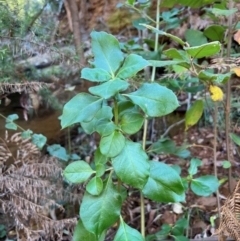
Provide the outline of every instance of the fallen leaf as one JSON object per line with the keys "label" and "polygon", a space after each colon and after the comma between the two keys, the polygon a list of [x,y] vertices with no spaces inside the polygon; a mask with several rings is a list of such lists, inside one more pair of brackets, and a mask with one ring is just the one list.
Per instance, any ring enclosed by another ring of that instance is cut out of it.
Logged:
{"label": "fallen leaf", "polygon": [[234,35],[233,37],[236,42],[240,45],[240,30],[238,30]]}

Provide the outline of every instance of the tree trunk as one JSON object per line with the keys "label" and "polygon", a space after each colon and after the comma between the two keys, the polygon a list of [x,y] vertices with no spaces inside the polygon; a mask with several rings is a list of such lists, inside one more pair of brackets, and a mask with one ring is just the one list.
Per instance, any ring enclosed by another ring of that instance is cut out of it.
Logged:
{"label": "tree trunk", "polygon": [[76,2],[76,0],[66,0],[65,3],[65,7],[70,10],[70,15],[72,15],[68,17],[71,17],[72,27],[74,37],[74,41],[77,55],[79,56],[80,60],[80,66],[83,67],[85,66],[85,60],[83,52],[82,43],[82,39],[80,29],[80,21],[78,13],[78,8]]}

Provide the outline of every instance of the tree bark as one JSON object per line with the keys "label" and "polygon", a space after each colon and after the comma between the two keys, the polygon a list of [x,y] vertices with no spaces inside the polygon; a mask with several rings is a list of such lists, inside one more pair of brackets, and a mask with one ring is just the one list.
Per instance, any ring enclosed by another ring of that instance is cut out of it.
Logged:
{"label": "tree bark", "polygon": [[72,25],[73,32],[74,38],[74,42],[76,50],[76,52],[80,60],[80,66],[83,67],[85,66],[85,60],[83,52],[83,47],[82,49],[83,44],[82,43],[82,39],[80,29],[80,22],[78,10],[78,7],[76,3],[76,0],[66,0],[65,3],[66,9],[69,8],[71,17],[71,21],[70,26]]}

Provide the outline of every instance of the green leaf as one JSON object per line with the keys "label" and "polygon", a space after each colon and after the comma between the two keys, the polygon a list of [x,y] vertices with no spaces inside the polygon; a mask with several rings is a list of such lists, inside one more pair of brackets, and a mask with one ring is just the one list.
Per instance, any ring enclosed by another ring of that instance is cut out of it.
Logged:
{"label": "green leaf", "polygon": [[188,62],[189,61],[187,55],[186,57],[186,53],[184,51],[175,49],[176,48],[172,48],[168,49],[164,51],[163,52],[164,55],[171,59],[176,59],[183,60]]}
{"label": "green leaf", "polygon": [[124,62],[122,67],[119,70],[117,74],[117,77],[123,79],[125,79],[133,76],[138,72],[149,65],[149,62],[141,57],[141,56],[135,54],[131,54],[127,56]]}
{"label": "green leaf", "polygon": [[[112,118],[113,118],[112,109],[111,107],[107,106],[102,106],[102,108],[96,112],[96,113],[92,120],[88,122],[81,122],[81,125],[86,134],[91,134],[98,129],[98,123],[107,123],[111,122]],[[114,128],[111,132],[115,129],[115,126]]]}
{"label": "green leaf", "polygon": [[96,123],[96,130],[101,136],[105,136],[110,135],[117,129],[117,126],[113,123],[115,122],[105,120],[101,120],[97,122]]}
{"label": "green leaf", "polygon": [[123,220],[121,216],[120,219],[120,225],[113,241],[144,241],[144,239],[140,233],[135,229],[134,229],[126,224]]}
{"label": "green leaf", "polygon": [[88,183],[86,187],[86,190],[92,195],[98,195],[102,192],[103,188],[103,183],[101,178],[99,177],[93,177]]}
{"label": "green leaf", "polygon": [[5,127],[6,129],[15,130],[17,130],[17,125],[15,123],[11,122],[7,123],[6,122]]}
{"label": "green leaf", "polygon": [[172,112],[179,106],[178,101],[176,96],[172,91],[167,88],[156,83],[145,83],[136,91],[132,93],[126,94],[125,95],[131,99],[133,103],[137,105],[150,117],[160,117],[168,114]]}
{"label": "green leaf", "polygon": [[75,183],[82,183],[89,179],[92,174],[96,172],[91,168],[87,162],[83,161],[74,161],[66,167],[63,173],[65,178],[70,182]]}
{"label": "green leaf", "polygon": [[118,131],[114,131],[113,133],[107,136],[102,137],[100,143],[100,150],[102,154],[108,157],[112,157],[116,156],[121,152],[124,147],[125,143],[125,137]]}
{"label": "green leaf", "polygon": [[106,70],[99,68],[92,68],[94,69],[88,68],[84,68],[81,72],[81,78],[94,82],[102,82],[110,80],[112,77]]}
{"label": "green leaf", "polygon": [[19,116],[16,114],[12,114],[8,116],[7,115],[6,123],[10,123],[14,121],[15,120],[19,119]]}
{"label": "green leaf", "polygon": [[179,219],[178,219],[171,231],[171,234],[175,236],[180,236],[185,233],[184,232],[184,231],[187,227],[188,229],[188,220],[185,218],[181,218]]}
{"label": "green leaf", "polygon": [[96,175],[97,177],[101,177],[105,172],[106,168],[104,167],[106,166],[100,163],[97,163],[96,166]]}
{"label": "green leaf", "polygon": [[192,158],[190,162],[190,167],[188,169],[188,173],[193,176],[194,175],[197,173],[198,169],[198,167],[202,165],[202,161],[196,158]]}
{"label": "green leaf", "polygon": [[152,144],[148,151],[149,153],[153,152],[159,154],[163,153],[178,156],[182,158],[187,158],[190,154],[190,153],[187,149],[186,151],[187,146],[184,146],[176,147],[176,145],[174,141],[167,139],[164,138],[160,139],[156,142]]}
{"label": "green leaf", "polygon": [[185,130],[188,130],[189,128],[197,123],[201,117],[203,112],[204,106],[204,104],[202,100],[196,100],[189,110],[187,110],[185,120]]}
{"label": "green leaf", "polygon": [[99,147],[98,147],[95,152],[94,155],[94,161],[95,165],[100,164],[105,165],[108,160],[107,156],[103,155],[101,152]]}
{"label": "green leaf", "polygon": [[96,114],[101,108],[103,100],[101,98],[93,96],[89,94],[85,93],[80,93],[75,96],[69,101],[65,104],[63,109],[63,113],[61,117],[61,124],[62,128],[64,128],[72,125],[73,124],[80,122],[84,122],[91,121]]}
{"label": "green leaf", "polygon": [[31,130],[25,130],[27,131],[23,131],[21,134],[21,136],[24,140],[25,139],[31,138],[31,137],[33,133]]}
{"label": "green leaf", "polygon": [[236,8],[228,9],[224,10],[226,9],[212,8],[210,8],[209,11],[211,11],[214,15],[218,16],[222,16],[228,17],[231,15],[232,15],[238,11],[238,9]]}
{"label": "green leaf", "polygon": [[186,237],[182,235],[176,236],[173,235],[172,237],[173,237],[175,241],[188,241],[190,240]]}
{"label": "green leaf", "polygon": [[123,114],[127,113],[131,112],[130,113],[138,111],[139,108],[130,101],[129,100],[125,100],[123,101],[119,101],[118,104],[118,110],[119,118],[121,118]]}
{"label": "green leaf", "polygon": [[142,126],[144,121],[144,117],[139,113],[132,113],[126,112],[126,113],[122,115],[121,119],[120,124],[122,131],[129,135],[133,134],[137,132],[141,129]]}
{"label": "green leaf", "polygon": [[69,155],[67,153],[65,148],[58,144],[54,144],[49,146],[48,145],[47,150],[51,156],[54,156],[64,161],[68,161],[69,159]]}
{"label": "green leaf", "polygon": [[41,150],[46,143],[47,141],[47,139],[44,135],[40,134],[33,134],[32,137],[32,143],[34,144]]}
{"label": "green leaf", "polygon": [[198,46],[204,44],[206,44],[208,42],[206,37],[204,36],[203,32],[198,30],[192,29],[188,29],[185,33],[185,37],[187,41],[190,45],[191,46]]}
{"label": "green leaf", "polygon": [[157,30],[159,29],[153,27],[150,25],[145,24],[141,24],[141,25],[146,27],[147,28],[151,30],[155,33],[158,33],[160,35],[166,36],[170,38],[179,44],[183,46],[185,45],[185,42],[181,39],[180,38],[173,35],[165,32],[161,30]]}
{"label": "green leaf", "polygon": [[122,198],[113,184],[111,180],[111,174],[106,182],[104,182],[104,186],[103,190],[100,195],[96,196],[91,195],[87,192],[84,194],[80,209],[80,216],[86,229],[96,235],[100,235],[103,231],[111,226],[119,219],[122,202]]}
{"label": "green leaf", "polygon": [[230,135],[230,137],[235,144],[239,146],[240,146],[240,137],[237,135],[233,133],[228,134]]}
{"label": "green leaf", "polygon": [[181,178],[180,177],[174,169],[163,163],[158,162],[154,161],[150,161],[150,175],[148,180],[142,191],[143,191],[144,196],[152,200],[160,202],[178,202],[183,201],[185,200],[185,196],[184,189]]}
{"label": "green leaf", "polygon": [[206,37],[212,41],[221,41],[219,42],[223,41],[225,32],[226,30],[226,28],[222,26],[218,25],[212,25],[208,27],[204,30],[203,34],[206,36]]}
{"label": "green leaf", "polygon": [[207,6],[205,5],[213,3],[216,1],[214,0],[178,0],[177,3],[182,5],[185,6],[193,8],[198,8],[203,6]]}
{"label": "green leaf", "polygon": [[112,159],[112,164],[117,176],[124,182],[136,188],[141,189],[143,188],[147,181],[149,174],[149,164],[148,157],[144,151],[139,143],[135,143],[130,141],[126,141],[125,145],[120,154]]}
{"label": "green leaf", "polygon": [[214,192],[216,192],[219,186],[219,184],[218,180],[215,176],[209,175],[205,175],[207,176],[202,176],[198,178],[194,179],[192,179],[191,184],[190,186],[192,191],[196,194],[200,196],[208,196],[212,194]]}
{"label": "green leaf", "polygon": [[179,65],[184,64],[182,63],[189,64],[186,61],[182,60],[149,60],[149,63],[154,67],[162,67],[175,65]]}
{"label": "green leaf", "polygon": [[231,162],[225,160],[224,162],[223,160],[223,168],[227,169],[231,167]]}
{"label": "green leaf", "polygon": [[221,83],[225,83],[230,79],[231,75],[231,73],[220,74],[219,72],[219,74],[215,74],[205,70],[201,70],[203,71],[200,71],[198,76],[199,78],[200,79],[207,82],[214,82]]}
{"label": "green leaf", "polygon": [[89,92],[93,94],[102,97],[100,98],[108,99],[114,96],[120,92],[124,91],[128,88],[129,84],[125,81],[117,78],[109,81],[97,86],[91,87],[89,88]]}
{"label": "green leaf", "polygon": [[120,49],[120,46],[118,41],[113,35],[105,33],[106,32],[98,32],[94,31],[91,33],[92,43],[92,49],[94,56],[94,61],[93,63],[96,68],[100,68],[106,71],[111,74],[112,78],[113,77],[115,76],[115,72],[120,66],[124,59],[124,56]]}
{"label": "green leaf", "polygon": [[89,240],[94,241],[99,241],[99,240],[96,236],[96,235],[88,231],[84,226],[81,219],[80,219],[74,230],[73,238],[72,241],[91,241]]}
{"label": "green leaf", "polygon": [[209,43],[201,45],[202,46],[190,47],[184,47],[185,51],[191,56],[194,58],[199,58],[208,57],[216,54],[220,51],[221,47],[221,46],[220,42],[216,41]]}

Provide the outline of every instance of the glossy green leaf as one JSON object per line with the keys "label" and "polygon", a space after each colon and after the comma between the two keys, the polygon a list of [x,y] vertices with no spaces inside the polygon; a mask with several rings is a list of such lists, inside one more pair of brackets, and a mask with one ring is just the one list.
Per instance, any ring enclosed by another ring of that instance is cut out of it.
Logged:
{"label": "glossy green leaf", "polygon": [[160,117],[168,114],[172,112],[179,106],[177,98],[175,94],[169,89],[156,83],[145,83],[136,91],[125,95],[131,99],[133,103],[137,105],[150,117]]}
{"label": "glossy green leaf", "polygon": [[99,177],[93,177],[88,183],[86,187],[86,190],[92,195],[98,195],[102,192],[103,188],[103,183],[101,178]]}
{"label": "glossy green leaf", "polygon": [[203,101],[201,100],[196,100],[192,106],[191,106],[189,110],[187,110],[185,120],[185,130],[188,130],[189,128],[197,123],[201,117],[203,113],[204,105]]}
{"label": "glossy green leaf", "polygon": [[86,134],[91,134],[96,131],[98,127],[98,123],[101,122],[107,123],[111,121],[113,117],[112,110],[112,108],[108,106],[102,106],[102,108],[98,110],[92,120],[87,122],[81,122],[81,125]]}
{"label": "glossy green leaf", "polygon": [[63,173],[65,178],[70,182],[75,183],[82,183],[89,179],[92,174],[96,172],[91,168],[87,162],[83,161],[74,161],[66,167]]}
{"label": "glossy green leaf", "polygon": [[113,241],[144,241],[144,239],[140,233],[135,229],[134,229],[126,224],[123,220],[121,216],[120,219],[120,225]]}
{"label": "glossy green leaf", "polygon": [[120,66],[124,59],[124,56],[120,49],[120,46],[118,41],[113,35],[105,33],[106,32],[98,32],[94,31],[91,33],[92,43],[92,49],[94,56],[94,60],[93,64],[96,68],[100,68],[108,72],[113,78],[115,74],[115,72]]}
{"label": "glossy green leaf", "polygon": [[102,97],[100,98],[108,99],[111,97],[115,96],[118,93],[124,91],[128,88],[129,85],[128,82],[125,81],[117,78],[106,82],[100,85],[92,87],[89,88],[89,92],[93,94]]}
{"label": "glossy green leaf", "polygon": [[184,47],[185,51],[191,56],[194,58],[199,58],[208,57],[216,54],[220,52],[221,46],[220,42],[216,41],[209,43],[201,45],[202,46],[190,47]]}
{"label": "glossy green leaf", "polygon": [[40,150],[43,148],[47,141],[47,139],[44,135],[40,134],[33,134],[32,137],[32,143],[36,145]]}
{"label": "glossy green leaf", "polygon": [[142,191],[143,191],[144,196],[152,200],[160,202],[180,202],[185,200],[184,185],[183,187],[182,181],[180,177],[174,169],[163,163],[154,161],[150,161],[150,175],[148,180]]}
{"label": "glossy green leaf", "polygon": [[127,56],[124,62],[122,67],[119,70],[117,74],[117,77],[123,79],[125,79],[133,76],[138,72],[149,65],[149,62],[141,57],[141,56],[135,54],[131,54]]}
{"label": "glossy green leaf", "polygon": [[86,192],[83,197],[80,209],[80,216],[86,229],[96,235],[101,235],[103,231],[111,226],[119,219],[122,202],[122,198],[113,184],[111,180],[111,175],[108,179],[104,183],[103,190],[100,195],[94,196]]}
{"label": "glossy green leaf", "polygon": [[144,24],[140,24],[151,30],[155,33],[158,33],[160,35],[166,36],[170,38],[179,44],[183,46],[185,45],[185,42],[183,40],[176,36],[163,31],[151,26],[151,25]]}
{"label": "glossy green leaf", "polygon": [[144,151],[139,143],[135,143],[130,141],[126,141],[125,145],[120,154],[112,159],[112,164],[117,176],[125,183],[126,183],[136,188],[141,189],[143,188],[147,181],[149,174],[149,164],[148,157]]}
{"label": "glossy green leaf", "polygon": [[202,165],[202,161],[196,158],[192,158],[190,162],[190,167],[188,169],[188,173],[193,176],[194,175],[197,173],[198,169],[198,167]]}
{"label": "glossy green leaf", "polygon": [[17,125],[15,123],[11,122],[7,123],[6,122],[5,127],[6,129],[15,130],[17,130]]}
{"label": "glossy green leaf", "polygon": [[123,132],[130,135],[135,133],[139,131],[141,128],[144,122],[144,118],[142,114],[138,113],[132,113],[126,112],[128,113],[123,114],[121,118],[120,125]]}
{"label": "glossy green leaf", "polygon": [[94,69],[88,68],[84,68],[81,72],[81,78],[94,82],[102,82],[110,80],[112,77],[106,70],[99,68],[92,68]]}
{"label": "glossy green leaf", "polygon": [[67,153],[65,148],[58,144],[54,144],[49,146],[48,145],[47,150],[51,156],[54,156],[60,159],[60,160],[67,161],[68,161],[70,157]]}
{"label": "glossy green leaf", "polygon": [[218,180],[215,176],[209,175],[205,175],[207,176],[202,176],[198,178],[194,179],[192,179],[191,184],[190,186],[192,191],[196,194],[200,196],[208,196],[212,194],[214,192],[216,192],[219,186],[219,184]]}
{"label": "glossy green leaf", "polygon": [[191,46],[198,46],[204,44],[206,44],[208,42],[206,37],[204,36],[203,32],[198,30],[193,29],[189,29],[185,32],[185,36],[186,40],[190,45]]}
{"label": "glossy green leaf", "polygon": [[230,137],[234,143],[238,145],[239,147],[240,145],[240,136],[237,135],[233,133],[230,133]]}
{"label": "glossy green leaf", "polygon": [[107,136],[103,136],[101,139],[100,144],[100,150],[102,154],[108,157],[112,157],[116,156],[121,152],[124,147],[125,143],[125,137],[118,131],[114,131],[113,133]]}
{"label": "glossy green leaf", "polygon": [[73,238],[72,241],[99,241],[99,240],[96,235],[88,231],[84,226],[81,220],[82,219],[80,219],[77,224],[74,230]]}
{"label": "glossy green leaf", "polygon": [[73,124],[80,122],[84,122],[91,121],[98,111],[101,109],[103,100],[101,98],[93,96],[89,94],[85,93],[80,93],[75,96],[69,101],[65,104],[63,109],[63,113],[61,117],[61,124],[62,128],[64,128],[72,125]]}
{"label": "glossy green leaf", "polygon": [[206,36],[206,37],[212,41],[221,41],[219,42],[223,41],[226,29],[227,28],[220,25],[212,25],[208,27],[204,30],[203,34]]}

